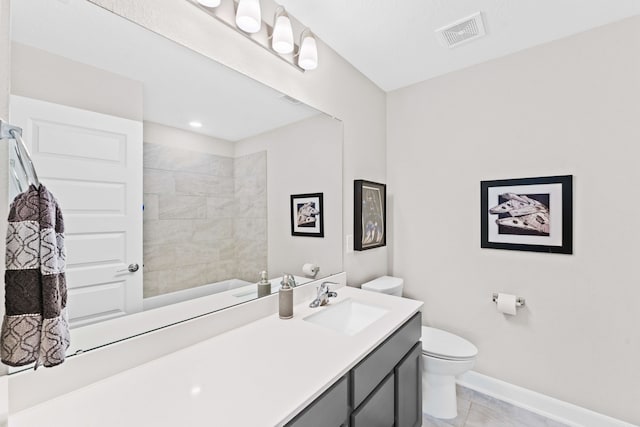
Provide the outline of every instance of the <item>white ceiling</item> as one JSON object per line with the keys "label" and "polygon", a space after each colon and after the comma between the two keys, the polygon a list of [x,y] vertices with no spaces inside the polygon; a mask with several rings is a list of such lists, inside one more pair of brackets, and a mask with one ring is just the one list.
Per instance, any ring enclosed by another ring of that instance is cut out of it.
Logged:
{"label": "white ceiling", "polygon": [[[296,18],[312,29],[314,33],[386,92],[547,42],[565,37],[640,13],[640,0],[321,0],[278,0]],[[483,13],[487,36],[452,49],[441,47],[434,34],[435,30],[478,11]]]}
{"label": "white ceiling", "polygon": [[[320,113],[304,104],[294,105],[283,99],[281,93],[232,70],[83,0],[13,0],[11,4],[11,30],[12,40],[48,51],[143,83],[144,87],[144,119],[174,127],[201,133],[230,141],[241,140]],[[202,122],[204,127],[198,129],[191,128],[188,123],[195,120]]]}

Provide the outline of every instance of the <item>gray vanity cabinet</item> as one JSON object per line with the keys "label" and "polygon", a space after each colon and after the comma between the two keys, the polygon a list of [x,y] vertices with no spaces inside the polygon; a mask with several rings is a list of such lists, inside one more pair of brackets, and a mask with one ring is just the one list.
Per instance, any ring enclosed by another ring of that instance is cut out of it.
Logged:
{"label": "gray vanity cabinet", "polygon": [[394,371],[396,396],[395,397],[396,419],[395,427],[413,427],[422,425],[422,384],[421,380],[422,374],[422,345],[419,341],[413,348],[396,367]]}
{"label": "gray vanity cabinet", "polygon": [[[420,367],[421,357],[421,313],[417,313],[384,342],[374,350],[350,372],[350,383],[351,405],[354,410],[351,419],[351,427],[418,427],[422,424],[421,373]],[[369,422],[362,422],[361,417]],[[376,415],[369,418],[369,414]]]}
{"label": "gray vanity cabinet", "polygon": [[339,380],[328,390],[324,393],[305,409],[289,423],[285,426],[290,427],[338,427],[347,426],[349,414],[348,395],[348,386],[347,375]]}
{"label": "gray vanity cabinet", "polygon": [[293,419],[285,427],[420,427],[422,420],[421,370],[421,313],[417,313],[386,340],[368,355],[346,375]]}
{"label": "gray vanity cabinet", "polygon": [[386,377],[414,346],[421,339],[421,312],[417,314],[400,327],[395,333],[373,351],[351,371],[351,390],[353,407],[357,408],[372,391]]}
{"label": "gray vanity cabinet", "polygon": [[392,373],[386,377],[380,385],[375,390],[353,413],[351,419],[351,427],[390,427],[394,425],[394,402],[395,388],[394,374]]}

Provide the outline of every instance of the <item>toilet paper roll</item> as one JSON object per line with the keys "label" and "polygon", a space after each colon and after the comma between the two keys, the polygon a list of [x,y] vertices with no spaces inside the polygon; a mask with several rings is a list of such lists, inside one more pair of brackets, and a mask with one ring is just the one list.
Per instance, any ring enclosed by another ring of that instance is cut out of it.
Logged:
{"label": "toilet paper roll", "polygon": [[315,277],[319,270],[319,268],[317,265],[310,263],[305,263],[302,268],[302,272],[306,275],[311,277]]}
{"label": "toilet paper roll", "polygon": [[496,301],[497,305],[497,310],[502,313],[510,315],[516,315],[516,296],[509,294],[499,293]]}

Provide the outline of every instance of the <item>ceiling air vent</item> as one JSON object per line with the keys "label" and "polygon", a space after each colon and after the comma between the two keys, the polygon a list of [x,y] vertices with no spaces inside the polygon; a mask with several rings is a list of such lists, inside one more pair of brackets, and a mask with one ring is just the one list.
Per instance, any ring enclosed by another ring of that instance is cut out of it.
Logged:
{"label": "ceiling air vent", "polygon": [[446,47],[452,48],[467,42],[481,37],[486,35],[481,12],[478,12],[470,16],[459,20],[453,23],[436,30],[436,34],[442,45]]}

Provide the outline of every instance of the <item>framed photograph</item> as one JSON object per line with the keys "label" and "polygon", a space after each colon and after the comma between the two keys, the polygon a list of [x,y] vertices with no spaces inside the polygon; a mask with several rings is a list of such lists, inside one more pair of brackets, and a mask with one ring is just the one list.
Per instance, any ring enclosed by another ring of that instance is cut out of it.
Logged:
{"label": "framed photograph", "polygon": [[323,193],[313,193],[309,194],[290,195],[291,205],[291,232],[293,236],[324,237],[323,202]]}
{"label": "framed photograph", "polygon": [[384,246],[386,245],[386,185],[384,184],[361,180],[354,180],[354,250],[361,251]]}
{"label": "framed photograph", "polygon": [[481,181],[481,248],[488,248],[555,253],[572,254],[573,223],[572,218],[572,175],[486,181]]}

